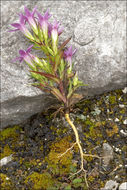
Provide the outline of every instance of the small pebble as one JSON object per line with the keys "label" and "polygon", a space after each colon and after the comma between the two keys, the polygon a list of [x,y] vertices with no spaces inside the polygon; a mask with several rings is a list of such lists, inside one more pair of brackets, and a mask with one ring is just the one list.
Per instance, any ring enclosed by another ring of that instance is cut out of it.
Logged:
{"label": "small pebble", "polygon": [[126,106],[122,104],[119,104],[120,109],[121,108],[124,108]]}
{"label": "small pebble", "polygon": [[119,122],[119,119],[117,118],[116,117],[115,122]]}
{"label": "small pebble", "polygon": [[126,87],[121,91],[126,94],[127,92],[127,87]]}
{"label": "small pebble", "polygon": [[124,123],[126,126],[127,122],[127,119],[123,121],[123,125]]}
{"label": "small pebble", "polygon": [[118,183],[116,181],[110,180],[108,181],[107,181],[104,188],[101,188],[101,190],[116,190],[118,186]]}
{"label": "small pebble", "polygon": [[119,190],[127,190],[127,182],[122,183],[119,187]]}
{"label": "small pebble", "polygon": [[124,129],[120,130],[120,133],[125,137],[127,137],[127,133],[123,131],[125,130],[122,130]]}
{"label": "small pebble", "polygon": [[0,166],[6,165],[8,162],[12,161],[12,153],[10,156],[2,158],[0,161]]}
{"label": "small pebble", "polygon": [[117,176],[116,174],[115,179],[118,179],[118,175]]}
{"label": "small pebble", "polygon": [[117,152],[121,153],[121,149],[120,149],[116,147],[113,148],[115,148],[115,152]]}

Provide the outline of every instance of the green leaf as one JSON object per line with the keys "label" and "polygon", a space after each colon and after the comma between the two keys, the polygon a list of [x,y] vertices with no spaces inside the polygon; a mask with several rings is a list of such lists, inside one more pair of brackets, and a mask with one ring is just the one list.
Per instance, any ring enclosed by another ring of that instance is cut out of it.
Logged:
{"label": "green leaf", "polygon": [[73,81],[69,80],[69,84],[68,91],[68,95],[69,97],[71,93],[72,95],[72,82]]}
{"label": "green leaf", "polygon": [[54,73],[55,71],[56,73],[59,63],[60,65],[61,59],[62,55],[63,57],[63,52],[58,52],[60,53],[56,55],[55,58],[55,62],[53,66]]}
{"label": "green leaf", "polygon": [[72,183],[75,184],[83,182],[82,181],[82,179],[81,178],[77,178],[73,180]]}
{"label": "green leaf", "polygon": [[64,80],[63,79],[64,75],[65,63],[63,59],[61,59],[61,61],[59,65],[59,73],[60,79]]}
{"label": "green leaf", "polygon": [[75,103],[79,102],[83,97],[83,96],[79,94],[73,93],[72,94],[70,97],[69,99],[68,97],[69,105],[77,104]]}
{"label": "green leaf", "polygon": [[52,94],[55,95],[58,100],[63,102],[66,103],[66,99],[60,92],[57,88],[52,88],[51,91]]}
{"label": "green leaf", "polygon": [[36,70],[36,66],[34,65],[32,65],[26,62],[26,63],[29,67],[31,69],[34,71]]}
{"label": "green leaf", "polygon": [[47,49],[49,53],[53,56],[54,56],[54,51],[53,53],[52,49],[47,46]]}
{"label": "green leaf", "polygon": [[73,79],[73,86],[76,86],[78,83],[78,78],[76,73]]}
{"label": "green leaf", "polygon": [[47,73],[52,73],[52,71],[51,64],[47,63],[44,59],[42,59],[43,63],[41,67],[42,69],[43,70]]}
{"label": "green leaf", "polygon": [[59,50],[63,49],[66,45],[71,39],[73,37],[68,38],[65,42],[64,40],[63,44],[60,46]]}
{"label": "green leaf", "polygon": [[42,40],[43,42],[44,37],[43,39],[43,34],[40,28],[40,26],[38,26],[38,36],[41,42]]}
{"label": "green leaf", "polygon": [[51,74],[46,73],[42,72],[34,71],[30,71],[35,73],[41,75],[49,79],[50,79],[59,84],[60,83],[60,79],[57,77]]}
{"label": "green leaf", "polygon": [[30,85],[39,86],[41,84],[39,83],[30,83]]}
{"label": "green leaf", "polygon": [[59,187],[49,187],[45,190],[59,190]]}
{"label": "green leaf", "polygon": [[69,185],[65,187],[65,190],[71,190],[71,188],[72,190],[71,185]]}
{"label": "green leaf", "polygon": [[[77,169],[76,166],[72,165],[70,166],[70,170],[72,173],[76,173]],[[73,175],[72,175],[73,177],[75,176]]]}

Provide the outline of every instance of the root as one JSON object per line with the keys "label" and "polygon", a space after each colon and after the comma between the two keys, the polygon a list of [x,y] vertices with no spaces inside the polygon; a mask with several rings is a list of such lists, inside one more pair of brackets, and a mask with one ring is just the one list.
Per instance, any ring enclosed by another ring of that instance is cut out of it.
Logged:
{"label": "root", "polygon": [[101,157],[97,155],[87,154],[82,154],[87,157],[91,157],[101,159],[105,157]]}
{"label": "root", "polygon": [[78,146],[80,151],[81,163],[81,170],[83,170],[84,169],[83,158],[84,157],[83,150],[81,146],[79,137],[78,132],[72,121],[70,119],[69,114],[65,114],[65,117],[68,123],[69,123],[73,130],[76,138],[76,143]]}
{"label": "root", "polygon": [[88,185],[86,177],[86,170],[84,168],[84,155],[83,150],[81,146],[79,137],[78,132],[72,121],[71,121],[68,113],[66,113],[65,116],[66,119],[68,123],[69,123],[73,130],[75,135],[76,141],[76,145],[77,143],[80,153],[81,163],[80,170],[72,175],[75,175],[83,171],[85,172],[85,179],[87,187],[88,187]]}
{"label": "root", "polygon": [[58,156],[58,158],[62,157],[64,155],[69,151],[73,149],[73,147],[78,143],[75,142],[74,144],[63,153]]}
{"label": "root", "polygon": [[89,156],[91,157],[100,159],[100,162],[102,158],[103,158],[105,157],[100,157],[97,155],[87,154],[83,153],[83,151],[80,141],[79,137],[78,132],[72,121],[71,121],[68,113],[66,113],[65,116],[66,119],[69,124],[73,130],[75,135],[76,141],[73,145],[62,154],[58,157],[60,157],[64,155],[65,154],[70,150],[77,144],[80,152],[80,156],[81,160],[80,170],[70,176],[71,177],[73,175],[75,175],[83,171],[85,174],[85,180],[87,187],[89,187],[88,184],[86,176],[86,172],[87,172],[84,168],[84,158],[85,156]]}

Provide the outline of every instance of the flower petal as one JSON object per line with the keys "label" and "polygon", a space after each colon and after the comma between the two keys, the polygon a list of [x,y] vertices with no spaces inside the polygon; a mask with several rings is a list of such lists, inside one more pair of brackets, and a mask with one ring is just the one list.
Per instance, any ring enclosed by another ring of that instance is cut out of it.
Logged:
{"label": "flower petal", "polygon": [[20,62],[24,59],[21,57],[16,57],[16,58],[12,60],[12,63],[16,62],[18,60]]}
{"label": "flower petal", "polygon": [[64,28],[65,27],[60,27],[58,30],[58,35],[59,35],[63,32]]}
{"label": "flower petal", "polygon": [[28,8],[25,6],[24,9],[26,16],[29,17],[31,16],[31,14]]}
{"label": "flower petal", "polygon": [[20,29],[20,27],[21,27],[19,23],[13,23],[10,25],[16,28]]}
{"label": "flower petal", "polygon": [[20,14],[20,25],[24,25],[25,23],[26,18],[21,12]]}
{"label": "flower petal", "polygon": [[43,16],[37,11],[36,10],[37,15],[39,19],[39,20],[43,20]]}
{"label": "flower petal", "polygon": [[20,48],[19,53],[23,58],[26,54],[26,51],[25,51],[21,49]]}
{"label": "flower petal", "polygon": [[33,8],[32,17],[33,17],[37,10],[37,6],[35,6],[34,10]]}
{"label": "flower petal", "polygon": [[26,53],[30,53],[31,49],[34,45],[32,45],[28,47],[26,51]]}
{"label": "flower petal", "polygon": [[51,16],[49,13],[49,8],[45,13],[43,18],[46,20],[48,20]]}

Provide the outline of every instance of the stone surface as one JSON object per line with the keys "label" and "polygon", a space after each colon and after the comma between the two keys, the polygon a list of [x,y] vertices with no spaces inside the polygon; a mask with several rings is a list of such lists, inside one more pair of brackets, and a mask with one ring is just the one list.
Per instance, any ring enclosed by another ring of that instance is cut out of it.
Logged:
{"label": "stone surface", "polygon": [[112,161],[113,157],[113,148],[107,143],[103,143],[103,157],[104,155],[103,162],[104,166],[108,166],[108,165],[111,159]]}
{"label": "stone surface", "polygon": [[106,182],[105,187],[100,190],[117,190],[118,184],[116,181],[110,180]]}
{"label": "stone surface", "polygon": [[119,190],[127,190],[127,182],[122,183],[119,187]]}
{"label": "stone surface", "polygon": [[23,11],[25,5],[32,10],[35,5],[37,5],[39,11],[44,13],[48,7],[52,16],[51,21],[57,18],[65,28],[64,32],[61,36],[61,42],[66,39],[72,36],[71,44],[78,49],[78,50],[74,58],[76,65],[75,67],[78,72],[79,78],[90,86],[81,89],[84,95],[91,95],[98,94],[115,89],[124,87],[126,80],[126,67],[125,58],[126,54],[125,50],[126,44],[126,23],[125,10],[126,8],[125,1],[42,1],[2,1],[2,43],[1,76],[1,127],[3,127],[21,122],[35,113],[39,112],[54,101],[51,97],[48,97],[43,93],[37,89],[26,84],[31,82],[28,76],[27,67],[24,63],[19,64],[10,62],[18,55],[18,50],[27,48],[29,46],[24,37],[20,32],[8,33],[10,23],[17,22],[18,18],[17,13]]}

